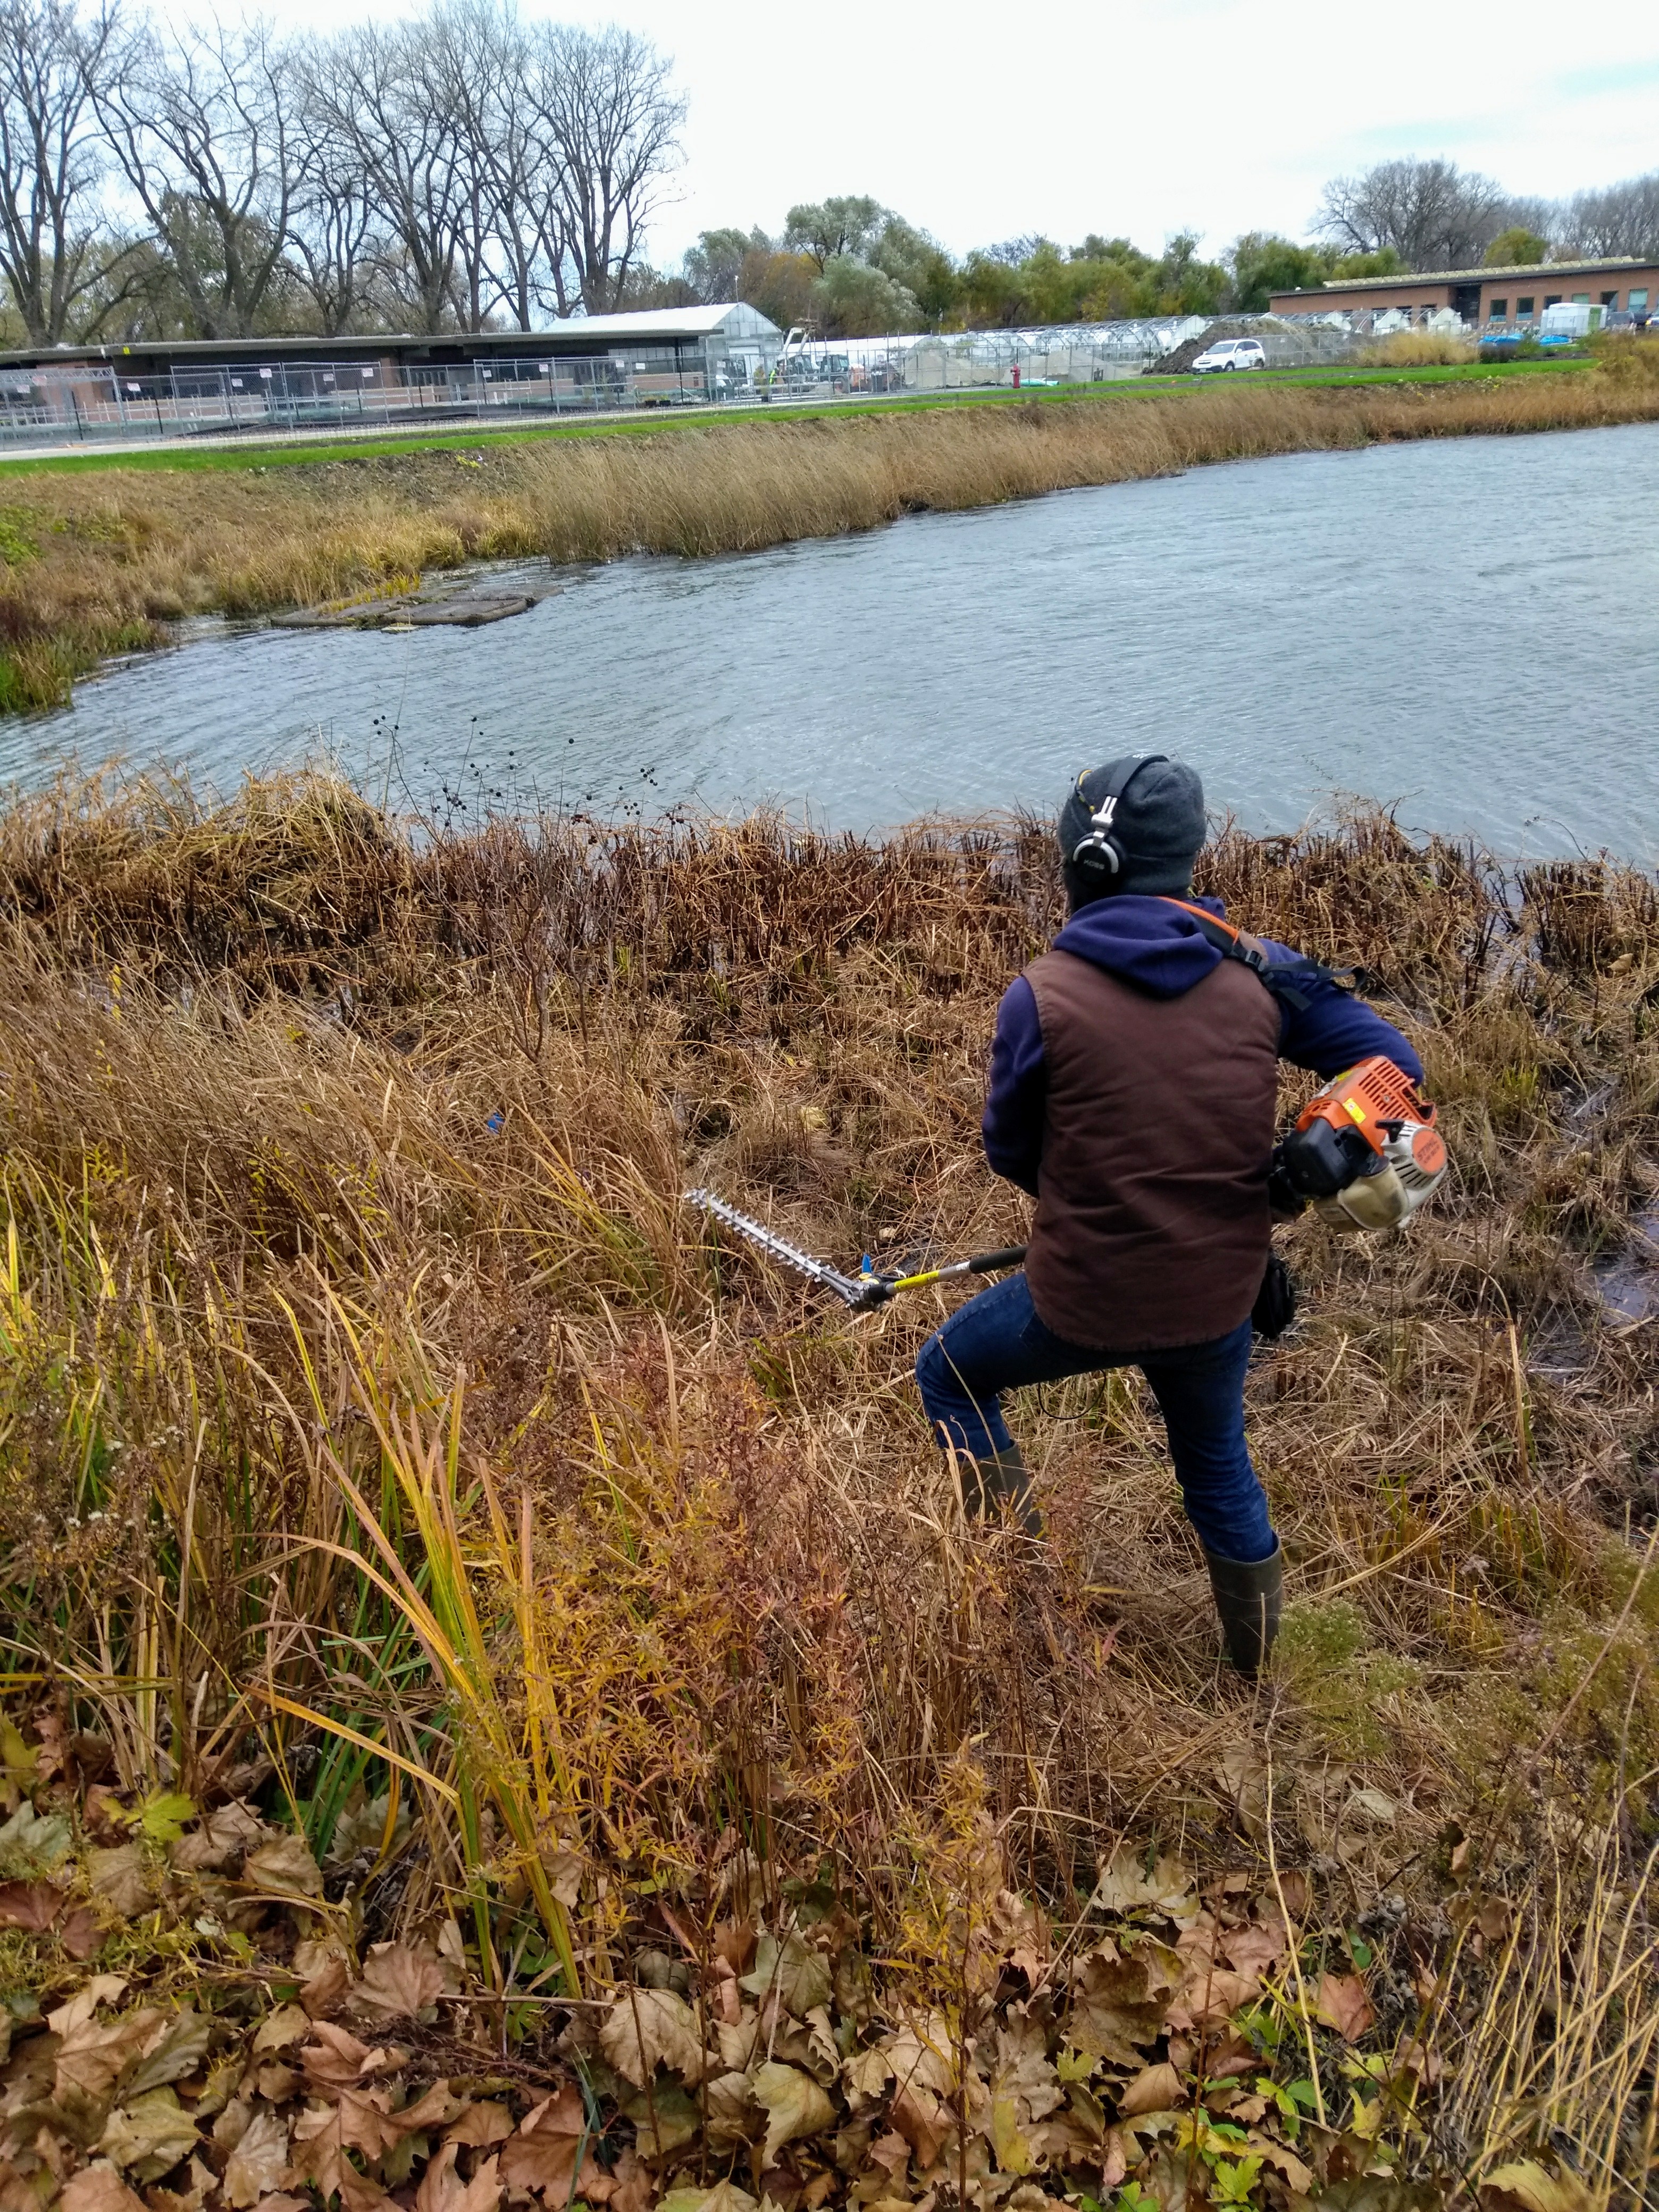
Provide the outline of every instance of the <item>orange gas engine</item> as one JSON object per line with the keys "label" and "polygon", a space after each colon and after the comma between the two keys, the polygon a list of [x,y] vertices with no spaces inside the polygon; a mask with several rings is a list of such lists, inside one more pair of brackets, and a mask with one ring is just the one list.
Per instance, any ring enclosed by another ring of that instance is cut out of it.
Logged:
{"label": "orange gas engine", "polygon": [[1330,1081],[1312,1098],[1276,1152],[1273,1180],[1277,1190],[1312,1204],[1320,1215],[1342,1231],[1376,1231],[1405,1223],[1440,1184],[1448,1167],[1446,1146],[1436,1129],[1436,1109],[1418,1086],[1388,1059],[1376,1055]]}

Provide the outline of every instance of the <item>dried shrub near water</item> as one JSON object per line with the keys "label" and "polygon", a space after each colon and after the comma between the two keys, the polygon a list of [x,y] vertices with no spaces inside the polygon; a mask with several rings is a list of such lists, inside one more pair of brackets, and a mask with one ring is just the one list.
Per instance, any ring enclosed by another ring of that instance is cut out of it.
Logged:
{"label": "dried shrub near water", "polygon": [[415,835],[340,786],[303,779],[209,809],[174,787],[91,786],[16,806],[0,826],[0,1090],[9,1220],[0,1291],[0,1601],[9,1650],[0,1973],[17,2040],[0,2095],[6,2187],[76,2212],[319,2201],[648,2205],[1080,2202],[1622,2203],[1653,2155],[1658,1443],[1649,1324],[1604,1313],[1595,1285],[1659,1194],[1659,908],[1651,880],[1606,862],[1507,872],[1466,847],[1413,843],[1383,815],[1285,841],[1222,836],[1205,867],[1240,920],[1359,969],[1423,1048],[1457,1163],[1455,1188],[1401,1239],[1344,1247],[1306,1221],[1287,1237],[1307,1316],[1252,1372],[1252,1432],[1292,1569],[1282,1656],[1255,1692],[1220,1674],[1201,1565],[1133,1373],[1034,1393],[1016,1414],[1054,1531],[1044,1563],[965,1525],[908,1382],[931,1305],[850,1322],[684,1214],[680,1189],[707,1182],[826,1255],[942,1254],[1018,1235],[1022,1203],[984,1171],[975,1132],[994,999],[1058,916],[1046,839],[1021,822],[924,825],[870,842],[749,823],[495,822]]}

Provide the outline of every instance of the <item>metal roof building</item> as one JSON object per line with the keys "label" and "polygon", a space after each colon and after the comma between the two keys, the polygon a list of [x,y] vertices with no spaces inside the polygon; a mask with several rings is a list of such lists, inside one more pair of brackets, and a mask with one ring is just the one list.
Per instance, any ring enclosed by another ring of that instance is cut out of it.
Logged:
{"label": "metal roof building", "polygon": [[0,437],[9,443],[34,443],[64,434],[81,438],[301,427],[361,421],[396,421],[699,402],[740,393],[769,372],[783,345],[783,333],[750,306],[729,304],[567,319],[538,331],[267,337],[65,346],[0,354]]}

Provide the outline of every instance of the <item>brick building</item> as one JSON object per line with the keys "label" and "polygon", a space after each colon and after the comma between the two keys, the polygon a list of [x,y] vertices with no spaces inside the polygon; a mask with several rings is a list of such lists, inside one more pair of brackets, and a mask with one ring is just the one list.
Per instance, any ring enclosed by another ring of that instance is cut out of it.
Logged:
{"label": "brick building", "polygon": [[1406,313],[1417,324],[1448,309],[1471,327],[1514,330],[1536,325],[1545,307],[1564,301],[1582,302],[1611,313],[1628,313],[1639,324],[1659,315],[1659,261],[1605,259],[1433,272],[1335,282],[1316,288],[1276,293],[1271,299],[1272,312],[1280,316],[1340,312],[1382,313],[1390,311]]}

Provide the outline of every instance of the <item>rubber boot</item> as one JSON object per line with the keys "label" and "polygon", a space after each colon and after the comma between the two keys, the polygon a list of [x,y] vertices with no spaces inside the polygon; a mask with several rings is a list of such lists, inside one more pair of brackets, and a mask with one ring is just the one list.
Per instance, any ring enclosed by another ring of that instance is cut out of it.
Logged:
{"label": "rubber boot", "polygon": [[1015,1443],[988,1458],[959,1460],[964,1509],[972,1519],[1001,1521],[1005,1511],[1028,1537],[1041,1538],[1045,1530],[1018,1445]]}
{"label": "rubber boot", "polygon": [[1206,1550],[1205,1554],[1227,1656],[1235,1668],[1248,1676],[1255,1677],[1271,1650],[1279,1629],[1282,1603],[1283,1551],[1277,1538],[1273,1553],[1258,1563],[1241,1563]]}

